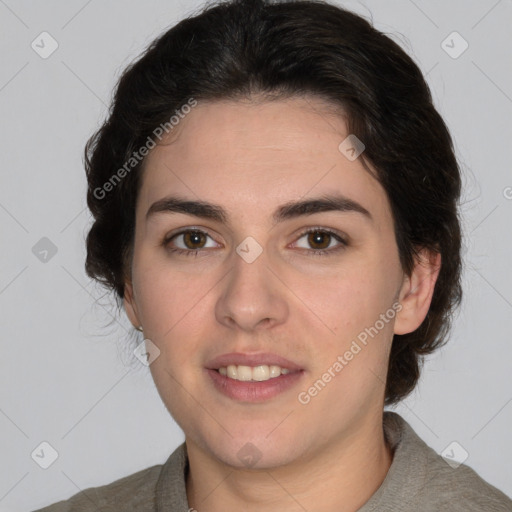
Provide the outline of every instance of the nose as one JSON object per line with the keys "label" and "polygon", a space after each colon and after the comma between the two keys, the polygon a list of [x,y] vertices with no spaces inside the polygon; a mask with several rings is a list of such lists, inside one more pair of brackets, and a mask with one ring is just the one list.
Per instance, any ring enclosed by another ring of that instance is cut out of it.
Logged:
{"label": "nose", "polygon": [[244,331],[252,331],[272,328],[285,322],[289,314],[289,307],[286,297],[286,289],[282,282],[276,277],[276,270],[269,267],[269,261],[264,250],[255,261],[249,262],[237,254],[234,255],[232,269],[225,280],[223,280],[224,286],[215,306],[215,314],[218,322],[230,328],[237,328]]}

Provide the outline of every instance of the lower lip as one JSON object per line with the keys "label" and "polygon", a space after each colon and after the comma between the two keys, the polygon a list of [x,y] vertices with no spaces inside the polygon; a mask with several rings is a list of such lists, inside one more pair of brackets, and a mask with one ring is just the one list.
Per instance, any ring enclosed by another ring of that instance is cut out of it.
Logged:
{"label": "lower lip", "polygon": [[206,370],[213,382],[216,389],[226,396],[232,399],[245,402],[262,402],[270,399],[292,388],[302,377],[303,371],[292,372],[264,381],[241,381],[229,378],[220,374],[217,370],[208,369]]}

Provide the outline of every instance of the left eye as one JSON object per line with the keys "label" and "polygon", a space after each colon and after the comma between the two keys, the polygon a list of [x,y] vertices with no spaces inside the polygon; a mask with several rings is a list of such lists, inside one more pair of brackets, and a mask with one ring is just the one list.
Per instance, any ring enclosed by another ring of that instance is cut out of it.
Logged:
{"label": "left eye", "polygon": [[333,247],[345,246],[347,245],[344,239],[340,236],[332,231],[315,228],[304,232],[299,239],[306,238],[306,244],[310,247],[300,247],[306,249],[313,248],[316,253],[324,253],[331,252],[333,250],[331,243],[337,240],[338,244]]}

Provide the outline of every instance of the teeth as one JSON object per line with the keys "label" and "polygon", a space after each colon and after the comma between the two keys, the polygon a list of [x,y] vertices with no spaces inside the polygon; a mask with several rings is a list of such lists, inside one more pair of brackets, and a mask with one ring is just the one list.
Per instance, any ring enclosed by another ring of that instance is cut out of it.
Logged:
{"label": "teeth", "polygon": [[290,370],[276,365],[262,365],[254,367],[239,365],[229,365],[226,367],[222,367],[218,369],[219,373],[232,379],[243,381],[264,381],[290,373]]}

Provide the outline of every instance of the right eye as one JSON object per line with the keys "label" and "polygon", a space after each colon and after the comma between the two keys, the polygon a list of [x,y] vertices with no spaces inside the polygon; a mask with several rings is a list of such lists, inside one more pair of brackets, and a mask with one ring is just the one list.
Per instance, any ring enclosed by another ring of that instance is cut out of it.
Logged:
{"label": "right eye", "polygon": [[[166,237],[163,242],[164,246],[169,248],[170,252],[178,254],[191,255],[197,256],[199,251],[206,247],[206,242],[208,238],[212,239],[206,232],[196,229],[186,229],[178,232],[169,237]],[[172,241],[181,240],[181,246],[175,242],[176,247],[170,247]]]}

